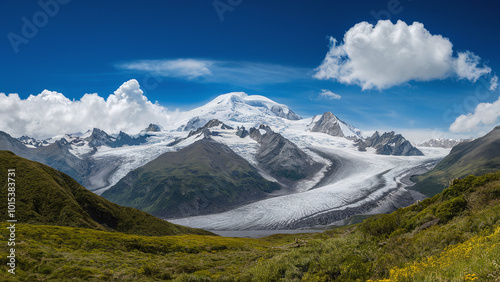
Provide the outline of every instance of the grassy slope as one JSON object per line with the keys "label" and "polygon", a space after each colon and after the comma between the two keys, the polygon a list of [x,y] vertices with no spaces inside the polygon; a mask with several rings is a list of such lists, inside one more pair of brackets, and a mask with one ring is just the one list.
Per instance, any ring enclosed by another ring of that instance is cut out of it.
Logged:
{"label": "grassy slope", "polygon": [[500,126],[498,126],[486,135],[473,141],[461,143],[454,147],[448,156],[443,159],[434,169],[427,173],[413,178],[417,183],[412,188],[428,196],[433,196],[441,191],[448,186],[450,181],[456,178],[462,178],[469,175],[482,175],[486,173],[490,173],[500,169]]}
{"label": "grassy slope", "polygon": [[[3,191],[0,195],[0,208],[7,212],[7,169],[16,169],[15,181],[16,185],[16,218],[19,222],[28,223],[90,228],[100,230],[117,231],[131,234],[152,235],[170,235],[190,233],[195,234],[211,234],[206,231],[175,225],[154,217],[146,213],[132,208],[122,207],[94,194],[81,186],[74,180],[67,175],[42,164],[24,159],[8,151],[0,151],[0,171],[3,175],[0,179],[0,186]],[[5,221],[7,214],[3,211],[0,216],[0,221]]]}
{"label": "grassy slope", "polygon": [[238,203],[243,203],[251,199],[261,199],[269,192],[279,189],[279,185],[266,180],[245,160],[233,152],[226,146],[210,140],[201,140],[177,152],[167,152],[144,166],[133,171],[104,193],[103,197],[121,205],[137,208],[155,215],[163,217],[174,217],[199,214],[205,212],[215,212],[222,211]]}
{"label": "grassy slope", "polygon": [[[18,231],[19,241],[18,245],[20,268],[17,278],[23,280],[72,278],[129,281],[152,281],[164,279],[174,279],[178,281],[300,281],[364,281],[390,278],[394,281],[461,281],[477,277],[480,281],[500,279],[499,253],[500,233],[500,172],[480,177],[471,176],[457,181],[442,193],[406,208],[400,209],[391,214],[372,217],[362,223],[315,234],[274,235],[263,239],[250,239],[187,235],[170,237],[147,237],[64,227],[20,225]],[[13,278],[6,273],[5,258],[7,254],[0,252],[0,279]],[[296,249],[295,238],[303,243]],[[1,234],[6,240],[6,232]],[[3,223],[0,230],[5,230]]]}

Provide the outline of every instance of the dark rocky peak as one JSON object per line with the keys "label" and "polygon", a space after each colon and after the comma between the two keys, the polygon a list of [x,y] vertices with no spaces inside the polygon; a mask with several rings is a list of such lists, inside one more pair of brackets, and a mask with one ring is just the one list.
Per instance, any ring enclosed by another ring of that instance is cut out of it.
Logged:
{"label": "dark rocky peak", "polygon": [[341,137],[345,137],[340,125],[340,121],[333,113],[329,112],[325,112],[318,121],[314,122],[314,121],[310,124],[311,132],[320,132],[328,134],[332,136]]}
{"label": "dark rocky peak", "polygon": [[388,155],[415,156],[423,156],[422,152],[416,148],[407,140],[400,134],[396,134],[394,131],[386,132],[381,135],[377,130],[373,135],[365,140],[356,141],[355,145],[358,146],[358,150],[362,151],[366,151],[366,147],[370,147],[375,148],[377,154]]}
{"label": "dark rocky peak", "polygon": [[115,140],[115,138],[109,135],[105,132],[104,131],[97,128],[94,128],[91,135],[85,139],[89,142],[89,146],[96,147],[102,146],[104,145],[108,146],[112,144]]}
{"label": "dark rocky peak", "polygon": [[155,124],[151,123],[145,130],[147,132],[159,132],[161,131],[161,127],[157,124]]}
{"label": "dark rocky peak", "polygon": [[216,135],[218,134],[216,132],[212,132],[210,129],[215,127],[224,130],[232,130],[233,128],[216,119],[213,119],[209,121],[202,127],[200,127],[194,131],[192,131],[188,134],[188,138],[194,135],[198,135],[203,133],[205,136]]}
{"label": "dark rocky peak", "polygon": [[110,147],[121,147],[126,145],[130,146],[139,145],[147,142],[147,138],[151,135],[146,134],[142,134],[136,137],[131,136],[126,133],[122,131],[121,130],[114,142],[109,144]]}
{"label": "dark rocky peak", "polygon": [[249,136],[249,132],[246,130],[244,126],[240,127],[237,127],[237,130],[236,135],[240,137],[240,138],[244,138],[248,136]]}
{"label": "dark rocky peak", "polygon": [[250,137],[260,143],[263,137],[263,136],[269,133],[274,134],[274,133],[270,127],[266,125],[262,124],[257,128],[250,128],[249,133],[249,135]]}

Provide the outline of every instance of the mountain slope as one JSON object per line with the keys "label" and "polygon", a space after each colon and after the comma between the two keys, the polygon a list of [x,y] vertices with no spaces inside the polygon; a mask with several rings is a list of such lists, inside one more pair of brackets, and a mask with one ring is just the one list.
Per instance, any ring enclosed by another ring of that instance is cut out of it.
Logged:
{"label": "mountain slope", "polygon": [[419,176],[413,177],[413,180],[417,182],[412,188],[429,196],[431,196],[443,190],[452,179],[464,177],[468,175],[481,175],[486,173],[493,172],[500,169],[500,126],[498,126],[486,135],[469,142],[464,142],[457,145],[451,150],[450,154],[439,163],[429,172]]}
{"label": "mountain slope", "polygon": [[59,140],[49,145],[35,148],[28,148],[18,140],[12,137],[8,134],[4,132],[0,132],[0,150],[7,150],[12,152],[21,157],[34,161],[40,162],[65,173],[72,177],[80,183],[85,183],[83,175],[85,175],[88,169],[88,164],[71,153],[69,150],[71,148],[69,143],[64,139]]}
{"label": "mountain slope", "polygon": [[[115,231],[132,234],[145,235],[203,234],[211,234],[203,230],[178,226],[154,217],[144,212],[132,208],[122,207],[92,193],[81,186],[77,182],[67,175],[42,164],[19,157],[9,151],[0,151],[0,171],[7,172],[8,169],[15,169],[16,203],[16,218],[19,222],[37,224],[82,227],[100,230]],[[7,211],[7,193],[1,193],[0,198],[2,210]],[[1,177],[0,182],[0,187],[7,188],[7,177]],[[1,213],[0,220],[6,221],[6,213]]]}
{"label": "mountain slope", "polygon": [[273,132],[270,127],[262,125],[257,129],[251,128],[249,132],[251,138],[257,141],[260,145],[256,155],[256,158],[261,168],[280,181],[288,185],[295,181],[310,177],[320,170],[323,165],[315,162],[295,144],[278,133]]}
{"label": "mountain slope", "polygon": [[249,163],[226,146],[206,137],[176,152],[167,152],[151,162],[131,172],[103,194],[102,196],[116,203],[137,208],[158,216],[168,218],[196,215],[223,211],[235,206],[255,200],[265,198],[269,192],[280,188],[278,184],[265,180]]}

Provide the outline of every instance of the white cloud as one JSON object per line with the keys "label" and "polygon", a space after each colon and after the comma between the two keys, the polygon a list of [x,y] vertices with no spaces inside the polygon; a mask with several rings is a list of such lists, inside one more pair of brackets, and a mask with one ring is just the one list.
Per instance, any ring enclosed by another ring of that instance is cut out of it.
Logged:
{"label": "white cloud", "polygon": [[97,94],[86,94],[79,100],[73,101],[67,98],[63,94],[47,90],[37,95],[31,95],[26,99],[20,99],[19,94],[8,94],[0,93],[0,103],[3,109],[0,113],[0,129],[14,136],[28,135],[37,138],[44,138],[67,133],[83,132],[94,127],[102,129],[109,133],[117,133],[121,130],[131,133],[136,133],[143,129],[150,123],[166,124],[175,112],[167,112],[167,109],[157,104],[154,104],[145,97],[137,81],[133,79],[124,83],[112,94],[105,99]]}
{"label": "white cloud", "polygon": [[199,82],[220,83],[224,83],[236,85],[251,85],[272,84],[288,82],[296,79],[307,78],[307,73],[311,71],[309,69],[262,63],[225,61],[215,60],[187,59],[186,58],[171,60],[148,60],[138,61],[117,65],[119,69],[147,72],[156,76],[163,77],[168,77],[192,80]]}
{"label": "white cloud", "polygon": [[341,96],[332,92],[332,91],[324,89],[323,88],[319,94],[320,98],[323,98],[331,100],[332,99],[341,99]]}
{"label": "white cloud", "polygon": [[154,73],[167,77],[171,77],[191,79],[210,76],[211,74],[210,67],[213,63],[207,60],[187,59],[177,59],[173,60],[145,60],[122,64],[117,67],[128,70],[136,70]]}
{"label": "white cloud", "polygon": [[490,86],[489,90],[491,91],[495,91],[497,89],[498,85],[498,78],[495,74],[491,79],[490,84]]}
{"label": "white cloud", "polygon": [[335,38],[330,38],[331,44],[330,49],[321,65],[316,68],[314,77],[318,79],[332,79],[345,84],[353,84],[360,85],[363,90],[375,88],[381,90],[412,81],[427,81],[455,76],[459,79],[467,79],[475,82],[480,76],[490,73],[491,69],[487,66],[479,67],[480,58],[469,51],[459,52],[457,57],[453,56],[452,44],[450,40],[440,35],[433,35],[425,29],[423,24],[416,22],[410,25],[400,20],[394,25],[390,20],[380,21],[374,26],[366,22],[358,23],[344,34],[343,42],[339,44]]}
{"label": "white cloud", "polygon": [[474,82],[477,81],[478,78],[491,72],[491,68],[485,66],[482,68],[477,66],[480,61],[480,57],[476,55],[469,51],[464,52],[458,52],[458,57],[454,62],[454,68],[457,74],[460,79],[467,79]]}
{"label": "white cloud", "polygon": [[470,113],[466,115],[461,115],[451,124],[450,129],[451,132],[475,132],[479,130],[483,130],[485,126],[486,127],[491,127],[491,125],[496,125],[500,116],[500,96],[498,100],[492,103],[482,103],[478,104],[474,111],[474,113]]}

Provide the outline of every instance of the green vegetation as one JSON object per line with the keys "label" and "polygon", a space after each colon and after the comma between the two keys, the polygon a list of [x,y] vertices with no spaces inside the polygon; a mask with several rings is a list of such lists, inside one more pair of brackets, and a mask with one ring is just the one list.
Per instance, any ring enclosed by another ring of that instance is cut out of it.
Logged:
{"label": "green vegetation", "polygon": [[24,159],[8,151],[0,151],[0,172],[5,173],[0,179],[0,186],[3,191],[0,195],[0,209],[5,212],[0,212],[0,221],[5,222],[7,215],[7,169],[15,169],[16,203],[16,218],[19,222],[37,224],[79,227],[151,236],[185,234],[204,234],[208,235],[212,233],[202,230],[189,228],[172,224],[141,211],[131,208],[119,206],[87,190],[67,175],[42,164]]}
{"label": "green vegetation", "polygon": [[500,126],[498,126],[486,135],[473,141],[461,143],[455,146],[451,151],[449,155],[436,165],[436,167],[427,173],[411,178],[417,183],[412,188],[430,197],[440,192],[448,186],[451,179],[462,178],[471,175],[481,175],[494,172],[500,169]]}
{"label": "green vegetation", "polygon": [[[371,280],[400,281],[446,281],[489,280],[496,281],[500,279],[500,171],[479,177],[471,176],[453,182],[451,186],[438,195],[392,213],[371,217],[359,224],[337,228],[320,233],[308,234],[275,235],[260,239],[227,238],[215,236],[186,235],[165,237],[148,237],[76,228],[19,224],[18,239],[19,270],[16,278],[23,281],[30,281],[46,279],[108,280],[115,281],[156,281],[160,280],[193,281],[363,281]],[[0,253],[0,280],[14,279],[6,270],[6,253]],[[6,231],[1,233],[5,242]],[[5,224],[0,226],[1,230],[5,230]]]}
{"label": "green vegetation", "polygon": [[280,188],[278,184],[264,179],[249,163],[226,146],[211,140],[203,139],[179,151],[166,153],[146,165],[131,172],[114,186],[104,192],[102,196],[118,204],[136,208],[160,217],[181,217],[206,213],[223,211],[233,206],[266,197],[267,193]]}

